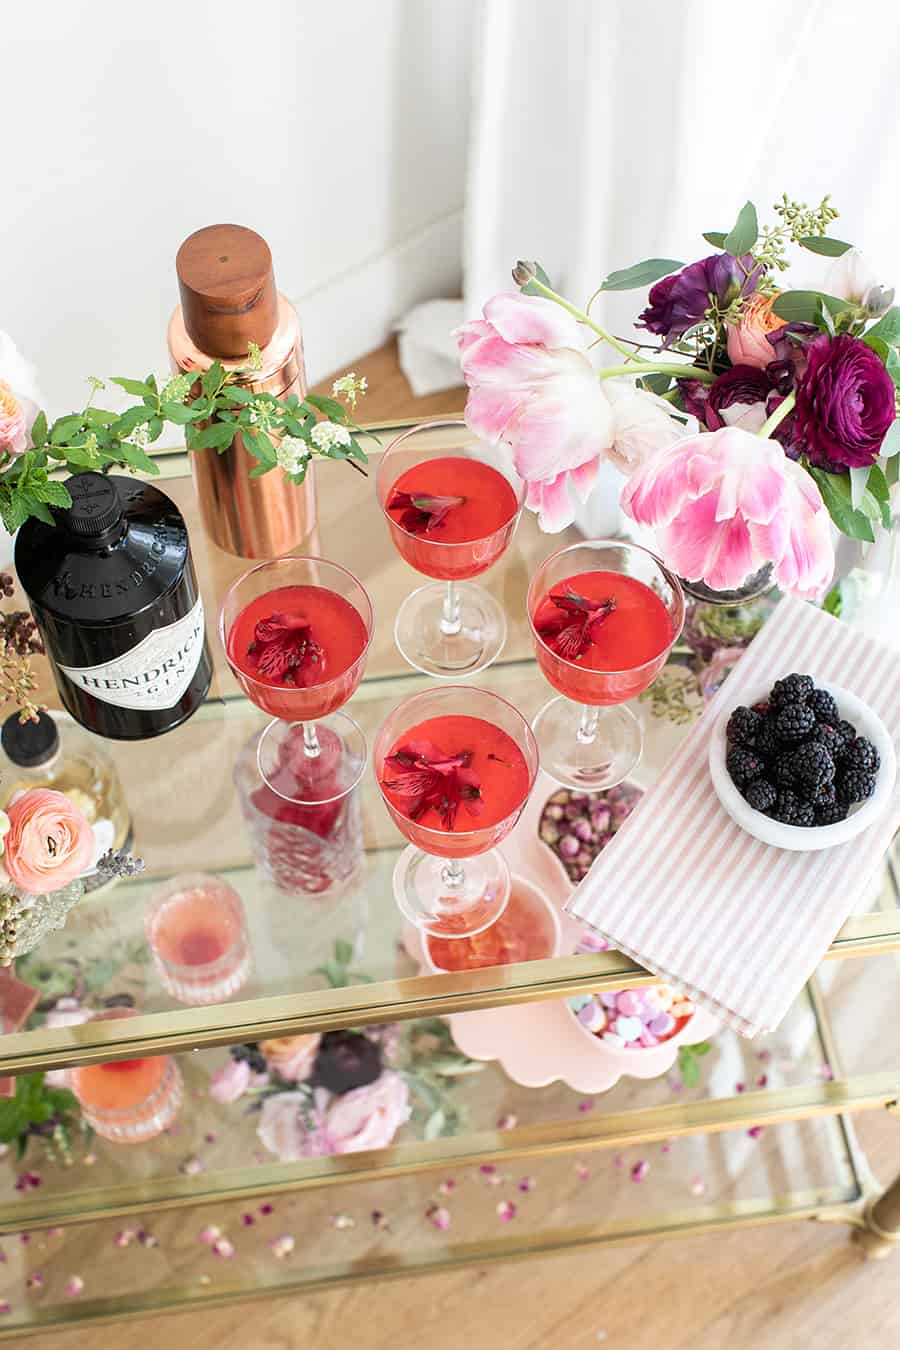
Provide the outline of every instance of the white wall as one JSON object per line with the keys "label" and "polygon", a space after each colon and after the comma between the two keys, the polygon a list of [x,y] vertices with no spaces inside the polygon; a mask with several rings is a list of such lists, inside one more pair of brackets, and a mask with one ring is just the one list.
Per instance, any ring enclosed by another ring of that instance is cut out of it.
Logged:
{"label": "white wall", "polygon": [[277,284],[300,307],[312,380],[378,344],[408,305],[433,295],[458,293],[468,111],[470,39],[475,0],[198,0],[154,0],[146,6],[109,0],[33,0],[29,5],[4,7],[0,123],[4,133],[0,183],[0,323],[37,364],[45,402],[54,413],[80,405],[86,375],[142,374],[165,367],[165,328],[177,296],[173,257],[183,237],[203,225],[227,219],[255,227],[269,240],[275,259]]}

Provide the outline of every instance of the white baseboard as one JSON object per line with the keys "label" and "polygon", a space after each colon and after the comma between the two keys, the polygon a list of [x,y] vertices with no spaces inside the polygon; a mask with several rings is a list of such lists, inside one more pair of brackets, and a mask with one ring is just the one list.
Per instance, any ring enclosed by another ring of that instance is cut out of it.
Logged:
{"label": "white baseboard", "polygon": [[380,256],[363,263],[303,296],[291,297],[301,316],[308,379],[312,385],[388,339],[395,323],[408,309],[427,299],[461,294],[463,213],[461,209],[433,223]]}

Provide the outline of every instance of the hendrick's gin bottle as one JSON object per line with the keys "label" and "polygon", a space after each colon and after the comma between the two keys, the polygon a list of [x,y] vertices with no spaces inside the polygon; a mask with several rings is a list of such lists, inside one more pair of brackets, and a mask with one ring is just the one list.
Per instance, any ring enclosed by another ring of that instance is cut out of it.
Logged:
{"label": "hendrick's gin bottle", "polygon": [[202,704],[213,672],[205,639],[203,607],[195,578],[184,519],[175,504],[156,487],[125,477],[87,472],[66,481],[73,506],[55,512],[55,527],[31,518],[20,529],[15,545],[15,569],[30,601],[65,708],[83,727],[102,736],[124,740],[150,738],[180,725]]}

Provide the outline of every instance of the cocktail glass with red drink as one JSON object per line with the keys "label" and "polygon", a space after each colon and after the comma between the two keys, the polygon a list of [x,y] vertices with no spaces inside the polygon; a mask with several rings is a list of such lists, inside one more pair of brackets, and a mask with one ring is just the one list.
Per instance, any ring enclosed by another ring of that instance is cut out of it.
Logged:
{"label": "cocktail glass with red drink", "polygon": [[382,454],[376,477],[377,494],[396,549],[412,568],[436,581],[412,592],[397,611],[394,636],[401,654],[415,668],[438,677],[453,678],[482,671],[501,653],[506,637],[506,620],[502,605],[472,579],[489,569],[509,546],[521,513],[525,486],[498,451],[479,442],[460,419],[422,424],[399,435]]}
{"label": "cocktail glass with red drink", "polygon": [[374,608],[362,584],[345,568],[317,557],[284,557],[262,563],[240,577],[226,595],[219,617],[220,636],[230,667],[249,700],[274,718],[257,741],[258,768],[264,781],[275,795],[293,803],[323,805],[343,799],[359,782],[366,764],[366,741],[358,724],[342,709],[362,680],[374,627]]}
{"label": "cocktail glass with red drink", "polygon": [[510,871],[497,846],[515,825],[533,788],[538,768],[537,746],[530,727],[518,710],[497,695],[473,687],[443,686],[409,697],[390,714],[378,732],[373,752],[375,773],[389,814],[410,845],[402,854],[394,871],[395,898],[404,916],[423,931],[443,938],[464,938],[480,932],[500,918],[510,895]]}
{"label": "cocktail glass with red drink", "polygon": [[562,785],[584,791],[606,789],[623,780],[635,768],[642,750],[642,724],[627,703],[648,688],[664,664],[683,626],[685,600],[677,577],[654,555],[640,546],[616,540],[584,541],[558,550],[540,565],[529,588],[527,606],[536,657],[544,676],[560,694],[543,707],[533,724],[544,769]]}
{"label": "cocktail glass with red drink", "polygon": [[[142,1143],[159,1135],[175,1121],[183,1101],[183,1080],[175,1060],[167,1055],[88,1065],[68,1070],[66,1077],[67,1085],[79,1101],[84,1119],[102,1138],[121,1143]],[[133,1008],[115,1007],[95,1014],[91,1022],[129,1018],[137,1015]]]}

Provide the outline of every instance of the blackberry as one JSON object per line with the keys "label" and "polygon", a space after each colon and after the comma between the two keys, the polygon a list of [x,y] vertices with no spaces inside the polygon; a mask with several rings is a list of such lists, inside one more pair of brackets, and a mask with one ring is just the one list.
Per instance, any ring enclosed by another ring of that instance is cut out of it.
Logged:
{"label": "blackberry", "polygon": [[837,791],[839,799],[848,805],[866,800],[874,794],[876,779],[874,774],[862,772],[858,770],[849,770],[844,772],[837,785]]}
{"label": "blackberry", "polygon": [[837,800],[837,793],[835,783],[832,781],[823,783],[819,786],[809,791],[808,798],[816,809],[823,808],[834,804]]}
{"label": "blackberry", "polygon": [[779,746],[775,731],[774,720],[773,716],[764,716],[761,721],[756,737],[756,743],[755,748],[758,755],[764,758],[771,758],[777,753]]}
{"label": "blackberry", "polygon": [[816,824],[820,826],[829,825],[845,819],[848,813],[847,805],[836,800],[824,805],[817,805],[815,809]]}
{"label": "blackberry", "polygon": [[775,804],[770,808],[768,815],[777,821],[788,824],[795,824],[797,813],[801,805],[800,798],[790,789],[783,789],[778,792]]}
{"label": "blackberry", "polygon": [[877,751],[870,741],[862,737],[857,737],[846,743],[843,759],[846,768],[869,774],[877,773],[880,766],[880,758]]}
{"label": "blackberry", "polygon": [[835,776],[835,764],[826,747],[819,742],[814,741],[800,746],[791,757],[791,765],[795,778],[811,790],[817,789],[833,781]]}
{"label": "blackberry", "polygon": [[794,818],[791,823],[798,827],[806,828],[813,827],[816,822],[815,810],[811,803],[804,801],[800,801],[797,806]]}
{"label": "blackberry", "polygon": [[746,787],[743,794],[749,805],[754,809],[761,812],[767,812],[775,804],[777,797],[777,791],[771,782],[764,778],[754,778]]}
{"label": "blackberry", "polygon": [[762,721],[758,713],[747,707],[737,707],[732,713],[729,718],[726,731],[726,736],[729,743],[750,748],[754,746],[756,734]]}
{"label": "blackberry", "polygon": [[265,1057],[256,1044],[249,1043],[230,1046],[230,1056],[238,1062],[246,1062],[253,1073],[265,1073],[267,1068]]}
{"label": "blackberry", "polygon": [[782,787],[792,787],[795,781],[794,760],[794,753],[790,751],[786,752],[781,751],[774,759],[772,765],[773,774],[776,784]]}
{"label": "blackberry", "polygon": [[771,691],[770,700],[773,706],[780,708],[790,704],[804,703],[813,692],[814,686],[812,678],[808,675],[793,673],[782,679],[776,681]]}
{"label": "blackberry", "polygon": [[854,725],[848,721],[844,720],[840,720],[836,725],[836,729],[843,739],[848,742],[856,738],[857,733]]}
{"label": "blackberry", "polygon": [[816,724],[814,714],[812,710],[799,703],[786,703],[778,713],[775,720],[775,734],[782,743],[793,744],[798,743],[806,738],[813,730]]}
{"label": "blackberry", "polygon": [[822,722],[834,726],[840,721],[840,715],[835,700],[827,691],[820,689],[814,689],[805,704],[812,709],[818,722]]}
{"label": "blackberry", "polygon": [[833,760],[838,763],[843,760],[845,749],[848,743],[834,725],[824,722],[819,722],[814,729],[812,738],[814,742],[823,745]]}
{"label": "blackberry", "polygon": [[741,747],[734,747],[728,750],[726,757],[726,767],[732,780],[740,787],[761,774],[764,767],[763,763],[753,752]]}

